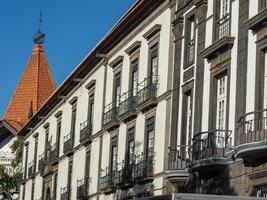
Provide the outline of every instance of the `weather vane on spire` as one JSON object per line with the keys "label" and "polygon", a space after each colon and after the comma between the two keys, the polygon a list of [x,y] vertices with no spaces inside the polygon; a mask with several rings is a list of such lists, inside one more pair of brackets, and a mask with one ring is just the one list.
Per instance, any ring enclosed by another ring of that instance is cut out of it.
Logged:
{"label": "weather vane on spire", "polygon": [[42,31],[41,33],[42,18],[42,9],[40,12],[39,25],[39,29],[37,33],[33,36],[33,40],[35,44],[42,44],[45,40],[45,35]]}

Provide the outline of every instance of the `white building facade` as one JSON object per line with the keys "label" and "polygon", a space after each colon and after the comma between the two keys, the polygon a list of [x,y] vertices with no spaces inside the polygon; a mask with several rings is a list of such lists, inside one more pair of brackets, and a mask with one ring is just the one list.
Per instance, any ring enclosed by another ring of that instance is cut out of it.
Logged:
{"label": "white building facade", "polygon": [[230,0],[200,0],[192,1],[143,0],[136,3],[88,55],[84,59],[19,133],[26,136],[23,157],[24,181],[21,187],[21,200],[50,199],[132,199],[170,194],[175,192],[251,196],[266,197],[267,193],[266,166],[266,128],[265,93],[266,41],[267,36],[266,19],[266,1]]}

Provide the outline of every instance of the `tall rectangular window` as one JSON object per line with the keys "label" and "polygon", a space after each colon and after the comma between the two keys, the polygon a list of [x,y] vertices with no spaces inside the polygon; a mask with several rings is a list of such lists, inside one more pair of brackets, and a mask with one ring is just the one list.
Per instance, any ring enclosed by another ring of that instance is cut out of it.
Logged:
{"label": "tall rectangular window", "polygon": [[48,145],[50,141],[49,140],[49,126],[48,124],[45,128],[45,145],[46,143],[45,148],[45,159],[49,157],[49,149],[46,147],[50,146]]}
{"label": "tall rectangular window", "polygon": [[115,75],[114,80],[114,93],[113,97],[114,99],[115,107],[118,107],[119,105],[120,98],[121,92],[121,72],[119,72]]}
{"label": "tall rectangular window", "polygon": [[195,16],[193,15],[187,19],[186,38],[186,68],[194,63],[195,53]]}
{"label": "tall rectangular window", "polygon": [[58,175],[58,171],[55,171],[54,175],[53,188],[53,199],[57,199],[57,185]]}
{"label": "tall rectangular window", "polygon": [[36,168],[37,164],[37,157],[38,143],[38,137],[35,138],[34,154],[34,164],[33,162],[34,166],[33,165],[34,169],[34,174],[36,172],[37,166]]}
{"label": "tall rectangular window", "polygon": [[131,63],[131,69],[130,82],[130,86],[131,94],[132,96],[136,96],[137,95],[137,91],[138,77],[138,66],[139,62],[138,58],[134,60]]}
{"label": "tall rectangular window", "polygon": [[116,170],[117,161],[118,145],[118,140],[117,136],[116,136],[112,138],[111,141],[111,149],[110,168],[112,172],[115,172]]}
{"label": "tall rectangular window", "polygon": [[60,145],[61,131],[61,127],[62,121],[61,123],[61,118],[59,118],[57,122],[57,131],[56,135],[57,133],[56,140],[56,149],[59,156]]}
{"label": "tall rectangular window", "polygon": [[185,99],[186,97],[186,145],[191,145],[192,135],[192,95],[190,90],[189,92],[187,92]]}
{"label": "tall rectangular window", "polygon": [[88,113],[88,123],[89,127],[93,128],[91,127],[93,127],[94,111],[94,94],[92,94],[89,96],[89,100]]}
{"label": "tall rectangular window", "polygon": [[126,159],[126,164],[131,165],[133,164],[134,160],[135,143],[135,127],[131,127],[133,128],[128,129],[127,141],[126,148],[127,146]]}
{"label": "tall rectangular window", "polygon": [[[225,130],[226,126],[226,111],[227,93],[227,75],[223,75],[217,79],[217,98],[216,109],[217,107],[216,114],[217,118],[216,119],[216,129],[221,130]],[[217,145],[220,146],[224,146],[224,143],[225,139],[223,133],[218,133]]]}
{"label": "tall rectangular window", "polygon": [[151,47],[150,50],[150,61],[149,76],[151,83],[155,83],[157,78],[158,70],[158,43],[157,43]]}
{"label": "tall rectangular window", "polygon": [[24,171],[24,179],[28,178],[27,177],[28,162],[28,151],[29,147],[27,145],[26,147],[25,160],[24,169],[25,173]]}
{"label": "tall rectangular window", "polygon": [[72,183],[73,169],[73,163],[71,159],[69,162],[68,177],[68,186],[67,184],[68,189],[68,193],[69,199],[71,199],[71,195]]}
{"label": "tall rectangular window", "polygon": [[77,106],[76,102],[72,107],[71,123],[71,138],[73,142],[71,143],[74,144],[75,135],[76,123]]}
{"label": "tall rectangular window", "polygon": [[91,152],[89,151],[87,152],[86,153],[85,168],[85,178],[89,178],[90,174],[90,166]]}
{"label": "tall rectangular window", "polygon": [[32,183],[31,196],[31,200],[34,200],[35,184],[35,180],[33,178]]}
{"label": "tall rectangular window", "polygon": [[155,137],[154,139],[155,133],[155,118],[154,116],[146,120],[146,155],[149,157],[153,156],[154,152],[154,147]]}

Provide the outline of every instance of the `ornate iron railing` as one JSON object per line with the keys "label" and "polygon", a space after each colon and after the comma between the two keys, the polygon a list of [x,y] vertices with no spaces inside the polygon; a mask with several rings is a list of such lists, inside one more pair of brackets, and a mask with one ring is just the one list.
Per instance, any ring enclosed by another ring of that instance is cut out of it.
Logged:
{"label": "ornate iron railing", "polygon": [[267,108],[263,110],[248,113],[241,117],[238,122],[237,131],[238,132],[237,145],[249,143],[262,141],[266,139],[267,139]]}
{"label": "ornate iron railing", "polygon": [[153,75],[153,76],[146,78],[141,82],[137,85],[138,90],[137,95],[137,103],[140,104],[150,99],[158,97],[157,96],[158,84],[159,80],[159,76]]}
{"label": "ornate iron railing", "polygon": [[200,133],[195,136],[194,135],[193,142],[192,157],[193,161],[198,160],[211,158],[218,157],[222,158],[226,156],[225,153],[229,150],[228,148],[231,144],[231,135],[232,131],[228,130],[216,130],[212,131],[209,131]]}
{"label": "ornate iron railing", "polygon": [[111,122],[112,121],[117,119],[117,110],[116,101],[113,101],[104,108],[103,123],[103,125],[105,125]]}
{"label": "ornate iron railing", "polygon": [[69,200],[70,199],[68,189],[68,187],[63,187],[65,188],[61,188],[61,191],[60,200]]}
{"label": "ornate iron railing", "polygon": [[132,164],[128,164],[123,161],[122,163],[118,163],[117,166],[116,179],[115,181],[116,185],[124,185],[130,183],[134,181],[134,165]]}
{"label": "ornate iron railing", "polygon": [[180,145],[175,148],[169,147],[169,155],[168,170],[186,170],[190,165],[190,163],[192,159],[191,156],[192,158],[191,150],[191,146],[184,145]]}
{"label": "ornate iron railing", "polygon": [[89,179],[90,178],[86,177],[80,180],[77,180],[77,199],[81,200],[86,199],[88,195]]}
{"label": "ornate iron railing", "polygon": [[152,150],[147,151],[149,152],[143,153],[143,152],[139,155],[135,156],[134,174],[135,181],[136,180],[145,179],[149,177],[152,177],[154,173],[154,164],[155,152]]}
{"label": "ornate iron railing", "polygon": [[216,24],[216,40],[220,39],[225,36],[229,36],[230,34],[230,14],[228,14],[219,19],[217,23]]}
{"label": "ornate iron railing", "polygon": [[102,171],[102,175],[100,179],[100,190],[110,189],[111,188],[115,188],[115,182],[116,174],[116,170],[111,170],[111,169],[107,167],[106,169]]}
{"label": "ornate iron railing", "polygon": [[135,110],[137,101],[137,97],[133,95],[133,90],[129,90],[129,91],[121,95],[120,100],[120,102],[118,112],[119,115],[122,115],[128,112],[133,111]]}
{"label": "ornate iron railing", "polygon": [[68,136],[64,136],[64,141],[63,152],[66,153],[72,150],[73,148],[73,137],[72,139],[71,134],[66,135]]}
{"label": "ornate iron railing", "polygon": [[59,155],[58,148],[57,144],[54,144],[51,148],[50,152],[49,153],[49,162],[52,163],[56,161],[57,161]]}
{"label": "ornate iron railing", "polygon": [[92,136],[92,124],[90,124],[88,120],[80,124],[80,142],[81,142]]}

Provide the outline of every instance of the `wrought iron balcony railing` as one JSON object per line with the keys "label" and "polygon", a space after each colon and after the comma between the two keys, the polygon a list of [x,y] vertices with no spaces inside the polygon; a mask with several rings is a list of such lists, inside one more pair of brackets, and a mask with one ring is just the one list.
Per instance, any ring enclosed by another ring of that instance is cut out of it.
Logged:
{"label": "wrought iron balcony railing", "polygon": [[106,125],[111,122],[117,119],[117,109],[118,111],[116,104],[118,103],[114,101],[112,102],[106,106],[104,110],[103,121],[103,125]]}
{"label": "wrought iron balcony railing", "polygon": [[71,135],[71,134],[66,135],[68,136],[64,136],[64,142],[63,151],[64,153],[68,153],[68,152],[72,151],[73,147],[73,139]]}
{"label": "wrought iron balcony railing", "polygon": [[137,87],[138,88],[137,97],[137,103],[140,104],[141,104],[149,100],[149,99],[156,98],[157,96],[157,92],[158,86],[159,76],[154,75],[148,78],[145,78],[144,81],[140,82]]}
{"label": "wrought iron balcony railing", "polygon": [[212,158],[223,158],[227,155],[225,153],[229,150],[229,146],[232,144],[231,137],[230,138],[232,131],[228,130],[213,130],[215,131],[211,131],[203,132],[198,134],[193,138],[193,142],[192,157],[193,161]]}
{"label": "wrought iron balcony railing", "polygon": [[187,145],[180,145],[175,148],[169,147],[169,155],[168,170],[186,170],[189,166],[190,168],[191,159],[192,161],[191,155],[192,157],[191,151],[191,147]]}
{"label": "wrought iron balcony railing", "polygon": [[229,36],[230,34],[230,14],[228,14],[219,19],[217,23],[216,24],[216,40],[220,39],[225,36]]}
{"label": "wrought iron balcony railing", "polygon": [[38,171],[42,170],[44,166],[44,153],[38,156]]}
{"label": "wrought iron balcony railing", "polygon": [[238,132],[237,145],[245,144],[254,142],[258,142],[263,141],[267,139],[267,108],[263,110],[248,113],[241,117],[238,122],[238,126],[237,130]]}
{"label": "wrought iron balcony railing", "polygon": [[134,165],[132,164],[128,164],[123,161],[123,162],[118,164],[117,166],[116,179],[115,181],[116,185],[121,186],[129,184],[133,182],[134,180]]}
{"label": "wrought iron balcony railing", "polygon": [[32,178],[34,174],[34,162],[32,162],[28,164],[29,168],[28,166],[28,178]]}
{"label": "wrought iron balcony railing", "polygon": [[80,142],[82,142],[87,139],[91,137],[92,135],[92,126],[88,121],[88,120],[80,124]]}
{"label": "wrought iron balcony railing", "polygon": [[49,161],[51,164],[57,161],[59,155],[58,151],[58,147],[57,144],[54,144],[51,148],[51,149],[49,153]]}
{"label": "wrought iron balcony railing", "polygon": [[104,171],[103,169],[102,175],[100,179],[100,190],[109,190],[115,188],[115,184],[116,172],[115,170],[111,170],[111,169],[107,167]]}
{"label": "wrought iron balcony railing", "polygon": [[146,153],[142,153],[139,155],[135,157],[134,175],[135,180],[143,180],[148,178],[153,177],[154,171],[154,167],[155,159],[154,161],[155,153],[155,152],[151,150],[150,150]]}
{"label": "wrought iron balcony railing", "polygon": [[120,102],[118,112],[119,116],[120,116],[126,113],[133,111],[135,111],[136,108],[137,98],[133,93],[133,90],[129,90],[129,91],[123,94],[120,98]]}
{"label": "wrought iron balcony railing", "polygon": [[69,191],[68,192],[68,187],[63,187],[65,188],[61,188],[60,200],[70,200]]}
{"label": "wrought iron balcony railing", "polygon": [[87,199],[89,186],[89,178],[87,177],[84,178],[80,180],[77,180],[77,199],[80,200]]}

